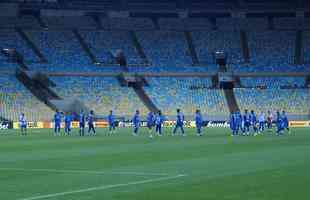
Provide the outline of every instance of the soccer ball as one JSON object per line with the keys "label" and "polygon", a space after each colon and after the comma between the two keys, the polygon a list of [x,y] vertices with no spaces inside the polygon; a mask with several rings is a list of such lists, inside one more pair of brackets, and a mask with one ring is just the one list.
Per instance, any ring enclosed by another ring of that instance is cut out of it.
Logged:
{"label": "soccer ball", "polygon": [[148,136],[152,139],[153,137],[153,135]]}

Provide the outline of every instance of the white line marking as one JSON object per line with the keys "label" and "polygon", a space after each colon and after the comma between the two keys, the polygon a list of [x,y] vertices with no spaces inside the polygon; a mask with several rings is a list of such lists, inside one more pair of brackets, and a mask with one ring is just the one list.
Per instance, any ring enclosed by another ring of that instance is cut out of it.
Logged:
{"label": "white line marking", "polygon": [[98,174],[98,175],[102,174],[106,174],[123,175],[132,175],[151,176],[167,176],[170,174],[164,173],[156,173],[138,172],[112,172],[97,171],[87,170],[67,170],[49,169],[36,169],[18,168],[0,168],[0,170],[5,171],[15,171],[34,172],[43,172],[62,173],[70,173],[77,174],[75,173],[82,174]]}
{"label": "white line marking", "polygon": [[103,186],[93,187],[77,190],[68,191],[64,192],[50,194],[42,195],[31,197],[20,199],[18,200],[35,200],[44,199],[62,196],[73,194],[82,193],[93,191],[103,190],[115,188],[120,187],[122,187],[134,185],[145,184],[154,182],[158,182],[162,181],[175,179],[180,178],[185,176],[187,176],[183,174],[179,174],[179,175],[167,177],[158,178],[154,179],[150,179],[139,181],[132,182],[120,184],[107,185]]}

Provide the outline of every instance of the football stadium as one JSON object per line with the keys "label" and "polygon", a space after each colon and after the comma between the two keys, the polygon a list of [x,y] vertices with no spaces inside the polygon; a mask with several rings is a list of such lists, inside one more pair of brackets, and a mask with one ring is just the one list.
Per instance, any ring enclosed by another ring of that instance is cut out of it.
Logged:
{"label": "football stadium", "polygon": [[0,200],[167,200],[171,199],[192,200],[279,200],[308,199],[310,194],[310,2],[305,0],[92,0],[0,0]]}

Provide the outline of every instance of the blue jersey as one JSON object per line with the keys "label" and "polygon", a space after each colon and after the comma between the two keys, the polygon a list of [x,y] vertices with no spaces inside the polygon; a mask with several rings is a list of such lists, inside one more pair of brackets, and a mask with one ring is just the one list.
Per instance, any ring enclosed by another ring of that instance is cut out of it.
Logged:
{"label": "blue jersey", "polygon": [[237,113],[236,114],[236,122],[240,127],[242,123],[242,116],[239,112]]}
{"label": "blue jersey", "polygon": [[26,126],[27,124],[27,122],[25,116],[23,116],[21,115],[19,119],[20,126]]}
{"label": "blue jersey", "polygon": [[64,118],[65,123],[68,123],[66,124],[71,123],[72,119],[71,115],[66,115]]}
{"label": "blue jersey", "polygon": [[139,125],[140,121],[140,118],[138,114],[135,114],[132,119],[132,123],[136,126]]}
{"label": "blue jersey", "polygon": [[115,120],[115,116],[113,114],[109,114],[108,117],[108,121],[109,125],[110,125],[114,124]]}
{"label": "blue jersey", "polygon": [[230,127],[232,130],[235,129],[237,120],[236,115],[237,114],[230,114],[230,116],[229,123],[230,121],[229,125],[230,123]]}
{"label": "blue jersey", "polygon": [[183,125],[184,121],[184,116],[181,112],[177,114],[177,116],[176,123],[180,125]]}
{"label": "blue jersey", "polygon": [[284,122],[282,116],[279,114],[278,114],[276,119],[276,123],[278,128],[283,128],[284,126]]}
{"label": "blue jersey", "polygon": [[282,121],[281,115],[279,114],[277,114],[276,122],[278,123]]}
{"label": "blue jersey", "polygon": [[56,124],[60,124],[61,122],[61,114],[59,113],[55,113],[54,118],[55,125]]}
{"label": "blue jersey", "polygon": [[244,113],[243,120],[244,122],[249,123],[250,121],[250,116],[247,112],[245,115]]}
{"label": "blue jersey", "polygon": [[164,122],[164,117],[161,115],[157,115],[155,118],[155,124],[158,125],[162,125]]}
{"label": "blue jersey", "polygon": [[147,123],[149,124],[153,124],[154,122],[154,115],[151,111],[149,114],[148,112],[147,119]]}
{"label": "blue jersey", "polygon": [[251,113],[250,116],[250,122],[253,124],[255,124],[257,120],[255,113]]}
{"label": "blue jersey", "polygon": [[200,113],[196,113],[195,120],[197,126],[197,124],[201,125],[203,121],[202,116]]}
{"label": "blue jersey", "polygon": [[85,117],[84,113],[81,113],[79,117],[79,123],[81,124],[85,124]]}
{"label": "blue jersey", "polygon": [[89,124],[93,124],[94,122],[94,115],[93,114],[89,114],[88,117],[88,122]]}
{"label": "blue jersey", "polygon": [[288,127],[289,122],[286,114],[282,114],[282,120],[284,124],[285,127]]}

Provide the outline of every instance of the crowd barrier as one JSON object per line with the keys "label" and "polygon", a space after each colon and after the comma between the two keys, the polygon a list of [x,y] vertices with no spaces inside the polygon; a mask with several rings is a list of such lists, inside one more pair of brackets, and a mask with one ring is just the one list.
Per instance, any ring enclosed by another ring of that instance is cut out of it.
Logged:
{"label": "crowd barrier", "polygon": [[290,121],[289,123],[289,127],[310,127],[310,121]]}

